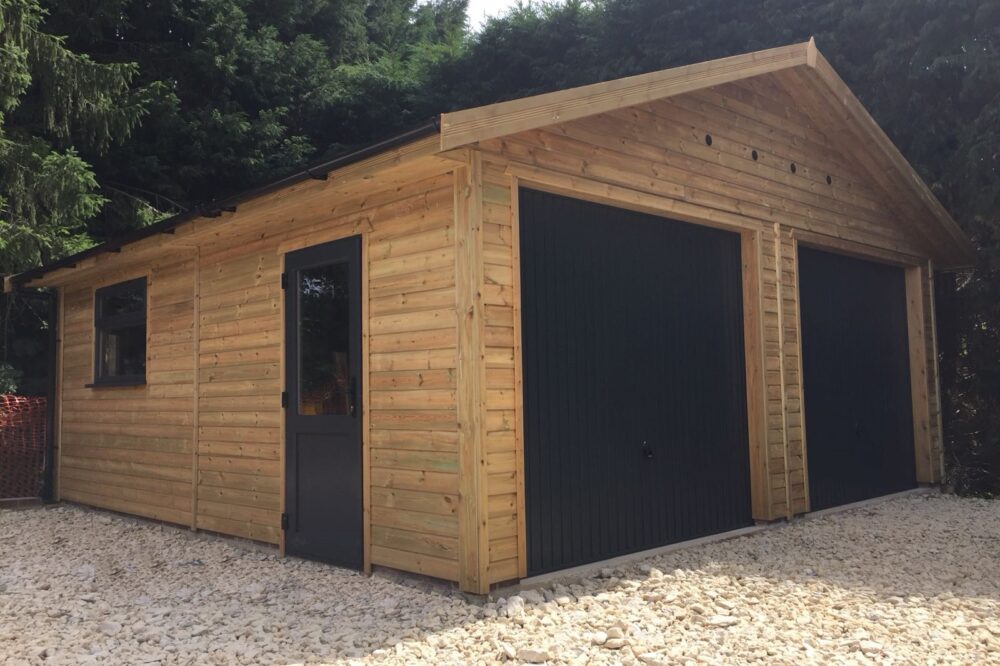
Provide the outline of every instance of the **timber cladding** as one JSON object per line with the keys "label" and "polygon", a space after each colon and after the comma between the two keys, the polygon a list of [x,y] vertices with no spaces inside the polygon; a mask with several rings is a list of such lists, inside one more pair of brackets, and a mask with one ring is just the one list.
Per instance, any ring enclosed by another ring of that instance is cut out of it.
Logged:
{"label": "timber cladding", "polygon": [[523,521],[519,503],[522,480],[517,431],[521,407],[516,389],[515,368],[520,369],[515,340],[521,334],[515,305],[516,241],[513,224],[511,179],[493,164],[486,163],[483,169],[482,210],[484,247],[483,251],[484,275],[483,279],[485,386],[485,444],[487,455],[488,535],[488,580],[492,583],[514,579],[524,575],[519,566],[519,519]]}
{"label": "timber cladding", "polygon": [[[59,463],[59,491],[62,498],[174,523],[189,524],[192,516],[193,390],[194,358],[193,325],[194,261],[184,261],[104,276],[102,282],[65,288],[62,295],[63,323],[62,335],[61,452]],[[147,276],[147,385],[94,390],[84,386],[94,381],[94,292],[97,287],[141,276]]]}
{"label": "timber cladding", "polygon": [[[197,257],[139,272],[102,275],[97,286],[144,274],[148,277],[147,385],[103,389],[83,388],[93,380],[93,285],[65,287],[60,492],[64,499],[265,542],[279,544],[282,503],[282,251],[312,244],[315,219],[292,208],[282,225],[264,224],[242,248],[210,237],[186,253]],[[336,205],[347,212],[324,225],[323,241],[360,233],[365,246],[365,311],[368,425],[370,562],[453,580],[458,579],[458,445],[456,403],[457,337],[453,176],[439,167],[440,174]]]}
{"label": "timber cladding", "polygon": [[[740,248],[746,421],[751,514],[756,521],[787,518],[810,510],[808,406],[803,369],[799,250],[812,247],[903,268],[916,482],[939,483],[944,473],[933,294],[933,261],[951,268],[969,260],[967,241],[810,43],[580,89],[445,115],[439,134],[397,142],[348,164],[247,196],[235,207],[187,217],[119,247],[86,253],[32,273],[17,284],[59,288],[60,315],[57,485],[63,499],[284,546],[286,340],[284,274],[287,253],[349,237],[360,237],[362,461],[364,569],[380,565],[455,581],[466,591],[487,592],[491,585],[529,575],[525,481],[521,234],[520,192],[536,190],[644,213],[653,225],[663,218],[731,231]],[[142,386],[87,388],[94,379],[94,290],[138,277],[147,279],[146,383]]]}

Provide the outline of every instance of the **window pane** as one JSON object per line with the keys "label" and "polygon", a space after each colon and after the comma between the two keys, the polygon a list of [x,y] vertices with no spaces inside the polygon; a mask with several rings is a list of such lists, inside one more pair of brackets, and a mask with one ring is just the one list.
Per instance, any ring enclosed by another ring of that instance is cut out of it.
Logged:
{"label": "window pane", "polygon": [[348,263],[338,263],[300,271],[298,285],[299,311],[299,415],[347,415],[350,409],[349,288]]}
{"label": "window pane", "polygon": [[140,313],[145,311],[145,291],[144,284],[138,284],[126,290],[117,290],[109,294],[101,295],[101,318],[133,313]]}
{"label": "window pane", "polygon": [[99,377],[145,376],[145,344],[146,330],[144,325],[114,329],[100,330],[101,340],[101,365]]}

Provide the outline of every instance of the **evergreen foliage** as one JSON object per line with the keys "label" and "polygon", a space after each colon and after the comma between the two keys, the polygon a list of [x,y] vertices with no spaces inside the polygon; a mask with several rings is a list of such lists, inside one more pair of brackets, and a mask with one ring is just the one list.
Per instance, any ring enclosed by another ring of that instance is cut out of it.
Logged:
{"label": "evergreen foliage", "polygon": [[86,55],[68,50],[64,39],[43,31],[44,12],[35,0],[0,0],[0,54],[4,60],[0,70],[0,272],[17,271],[74,251],[90,243],[86,223],[97,214],[104,202],[91,166],[79,156],[78,147],[102,154],[115,142],[126,139],[142,113],[141,92],[129,88],[137,67],[127,63],[99,64]]}
{"label": "evergreen foliage", "polygon": [[364,144],[420,120],[406,101],[425,83],[427,69],[433,63],[456,54],[462,43],[465,20],[465,0],[448,0],[418,5],[415,0],[219,0],[148,2],[137,0],[91,0],[85,13],[78,3],[43,0],[51,13],[46,24],[57,33],[67,35],[67,45],[105,63],[137,62],[136,86],[150,90],[149,113],[129,141],[107,154],[84,153],[97,171],[103,195],[116,205],[106,207],[91,229],[100,239],[134,226],[133,205],[151,204],[158,210],[173,213],[221,195],[243,190],[340,149]]}
{"label": "evergreen foliage", "polygon": [[465,27],[465,0],[164,0],[0,0],[0,271],[18,270],[207,200],[272,179],[307,161],[386,136],[440,112],[801,41],[810,35],[981,250],[973,272],[938,276],[942,377],[950,480],[963,492],[1000,494],[1000,0],[599,0],[520,6],[473,34]]}

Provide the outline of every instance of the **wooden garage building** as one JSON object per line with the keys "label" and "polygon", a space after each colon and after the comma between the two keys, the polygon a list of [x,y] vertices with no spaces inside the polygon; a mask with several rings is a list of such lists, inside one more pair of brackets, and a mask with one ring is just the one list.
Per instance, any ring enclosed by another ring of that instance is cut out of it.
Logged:
{"label": "wooden garage building", "polygon": [[363,569],[384,566],[456,581],[464,591],[486,592],[492,584],[942,480],[942,457],[932,282],[934,271],[969,266],[973,249],[953,221],[811,42],[742,55],[443,115],[438,122],[267,186],[161,222],[121,240],[7,279],[6,289],[47,287],[58,291],[57,498],[278,545],[283,551]]}

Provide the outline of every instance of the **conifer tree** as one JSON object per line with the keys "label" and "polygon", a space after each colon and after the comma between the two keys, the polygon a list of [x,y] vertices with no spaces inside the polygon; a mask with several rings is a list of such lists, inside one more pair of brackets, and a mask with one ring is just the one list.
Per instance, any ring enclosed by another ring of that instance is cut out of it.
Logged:
{"label": "conifer tree", "polygon": [[86,223],[99,211],[103,202],[92,168],[80,155],[81,148],[99,155],[115,142],[126,138],[141,116],[143,108],[140,96],[129,88],[137,67],[127,63],[96,64],[90,57],[67,49],[64,39],[43,30],[44,12],[35,0],[0,0],[0,167],[0,273],[14,272],[65,254],[89,244]]}

